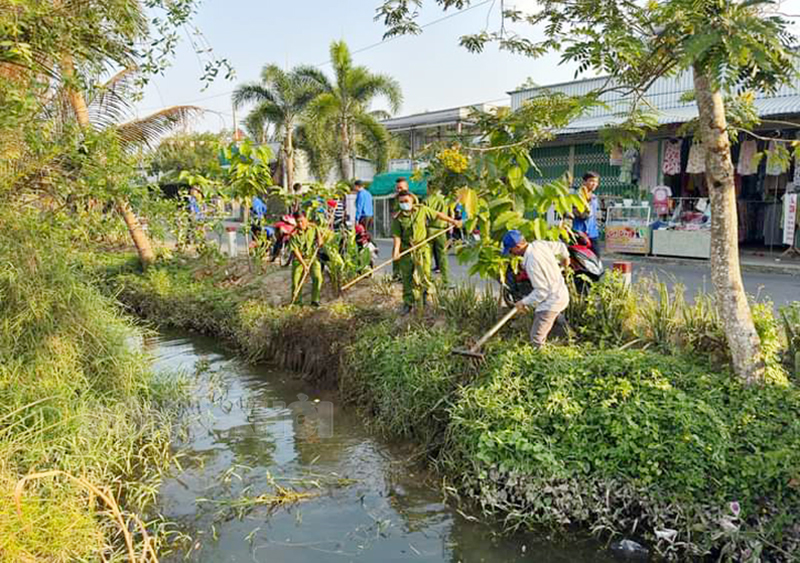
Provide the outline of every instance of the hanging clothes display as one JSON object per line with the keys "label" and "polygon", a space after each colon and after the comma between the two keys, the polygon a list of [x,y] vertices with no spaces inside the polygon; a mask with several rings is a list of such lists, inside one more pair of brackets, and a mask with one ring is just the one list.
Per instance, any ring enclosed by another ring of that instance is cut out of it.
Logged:
{"label": "hanging clothes display", "polygon": [[705,147],[700,143],[693,143],[690,150],[686,172],[690,174],[699,174],[705,172]]}
{"label": "hanging clothes display", "polygon": [[[795,154],[795,163],[794,168],[793,183],[796,189],[800,189],[800,155]],[[800,131],[797,131],[796,138],[800,139]]]}
{"label": "hanging clothes display", "polygon": [[662,165],[662,171],[664,175],[677,175],[681,173],[681,145],[680,141],[667,141],[664,146],[664,153]]}
{"label": "hanging clothes display", "polygon": [[658,185],[658,153],[659,143],[656,141],[642,143],[640,157],[641,163],[640,186],[649,190]]}
{"label": "hanging clothes display", "polygon": [[784,163],[782,162],[778,152],[777,141],[770,141],[767,152],[766,174],[770,176],[778,176],[784,172]]}
{"label": "hanging clothes display", "polygon": [[737,172],[742,176],[747,176],[757,174],[757,164],[755,161],[757,150],[757,143],[753,140],[747,140],[742,143],[737,166]]}
{"label": "hanging clothes display", "polygon": [[634,178],[638,178],[638,170],[635,171],[637,159],[638,159],[638,152],[634,149],[627,149],[623,155],[623,160],[620,169],[619,182],[623,184],[629,184],[633,182]]}
{"label": "hanging clothes display", "polygon": [[672,195],[672,190],[667,186],[656,186],[651,191],[653,198],[653,206],[656,216],[664,216],[669,214],[670,208],[670,198]]}

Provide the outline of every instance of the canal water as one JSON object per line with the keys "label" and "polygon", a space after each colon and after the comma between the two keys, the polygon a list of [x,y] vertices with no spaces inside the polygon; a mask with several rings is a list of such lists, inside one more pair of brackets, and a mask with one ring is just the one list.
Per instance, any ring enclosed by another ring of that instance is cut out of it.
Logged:
{"label": "canal water", "polygon": [[[527,533],[510,536],[499,533],[501,528],[479,522],[476,517],[443,500],[439,478],[423,470],[412,446],[388,442],[370,433],[356,413],[338,403],[334,393],[324,394],[288,375],[263,366],[248,366],[211,339],[166,333],[145,343],[158,370],[182,371],[197,379],[194,403],[185,416],[174,448],[182,452],[181,467],[165,480],[161,490],[161,512],[186,538],[176,544],[183,547],[161,561],[230,562],[384,562],[401,561],[440,562],[600,562],[617,560],[606,548],[590,539],[560,540]],[[290,502],[275,505],[276,498]],[[297,492],[305,498],[289,498]]]}

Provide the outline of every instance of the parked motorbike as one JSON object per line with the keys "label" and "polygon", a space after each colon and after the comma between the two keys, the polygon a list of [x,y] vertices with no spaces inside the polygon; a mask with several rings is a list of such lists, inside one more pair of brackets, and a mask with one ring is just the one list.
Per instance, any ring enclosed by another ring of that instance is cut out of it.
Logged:
{"label": "parked motorbike", "polygon": [[275,240],[272,247],[271,260],[279,259],[280,266],[285,267],[291,263],[292,257],[290,252],[288,243],[297,228],[297,223],[295,219],[292,215],[287,214],[282,216],[280,221],[278,221],[273,225],[275,232]]}
{"label": "parked motorbike", "polygon": [[372,241],[370,233],[360,224],[355,225],[356,242],[359,248],[360,249],[367,248],[370,253],[370,268],[374,268],[375,259],[378,257],[379,251],[376,245]]}
{"label": "parked motorbike", "polygon": [[[579,293],[587,292],[592,283],[600,280],[604,272],[604,266],[601,260],[592,249],[591,240],[580,232],[568,246],[570,268],[573,273],[573,277],[576,288]],[[521,268],[516,274],[510,265],[507,269],[502,289],[503,299],[507,306],[512,307],[519,301],[531,293],[533,289],[526,272]]]}

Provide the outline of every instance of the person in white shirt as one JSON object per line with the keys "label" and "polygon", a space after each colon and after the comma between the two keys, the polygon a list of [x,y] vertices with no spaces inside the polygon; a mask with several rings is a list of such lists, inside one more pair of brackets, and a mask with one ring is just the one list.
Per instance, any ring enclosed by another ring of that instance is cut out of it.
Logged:
{"label": "person in white shirt", "polygon": [[510,230],[502,238],[503,253],[523,257],[522,265],[533,287],[532,292],[515,305],[521,312],[530,307],[536,309],[530,336],[532,344],[538,348],[544,344],[555,324],[559,330],[566,331],[566,322],[562,314],[569,304],[569,292],[560,266],[568,264],[569,256],[565,243],[539,240],[527,242],[519,230]]}

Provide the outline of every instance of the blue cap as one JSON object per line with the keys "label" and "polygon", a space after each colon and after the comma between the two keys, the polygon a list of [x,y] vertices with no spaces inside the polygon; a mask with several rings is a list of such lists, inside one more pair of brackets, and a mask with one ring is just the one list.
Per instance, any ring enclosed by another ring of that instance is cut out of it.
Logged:
{"label": "blue cap", "polygon": [[502,241],[503,249],[502,253],[505,255],[509,254],[510,250],[519,244],[519,243],[524,241],[524,238],[522,234],[519,230],[511,230],[506,233],[503,237]]}

